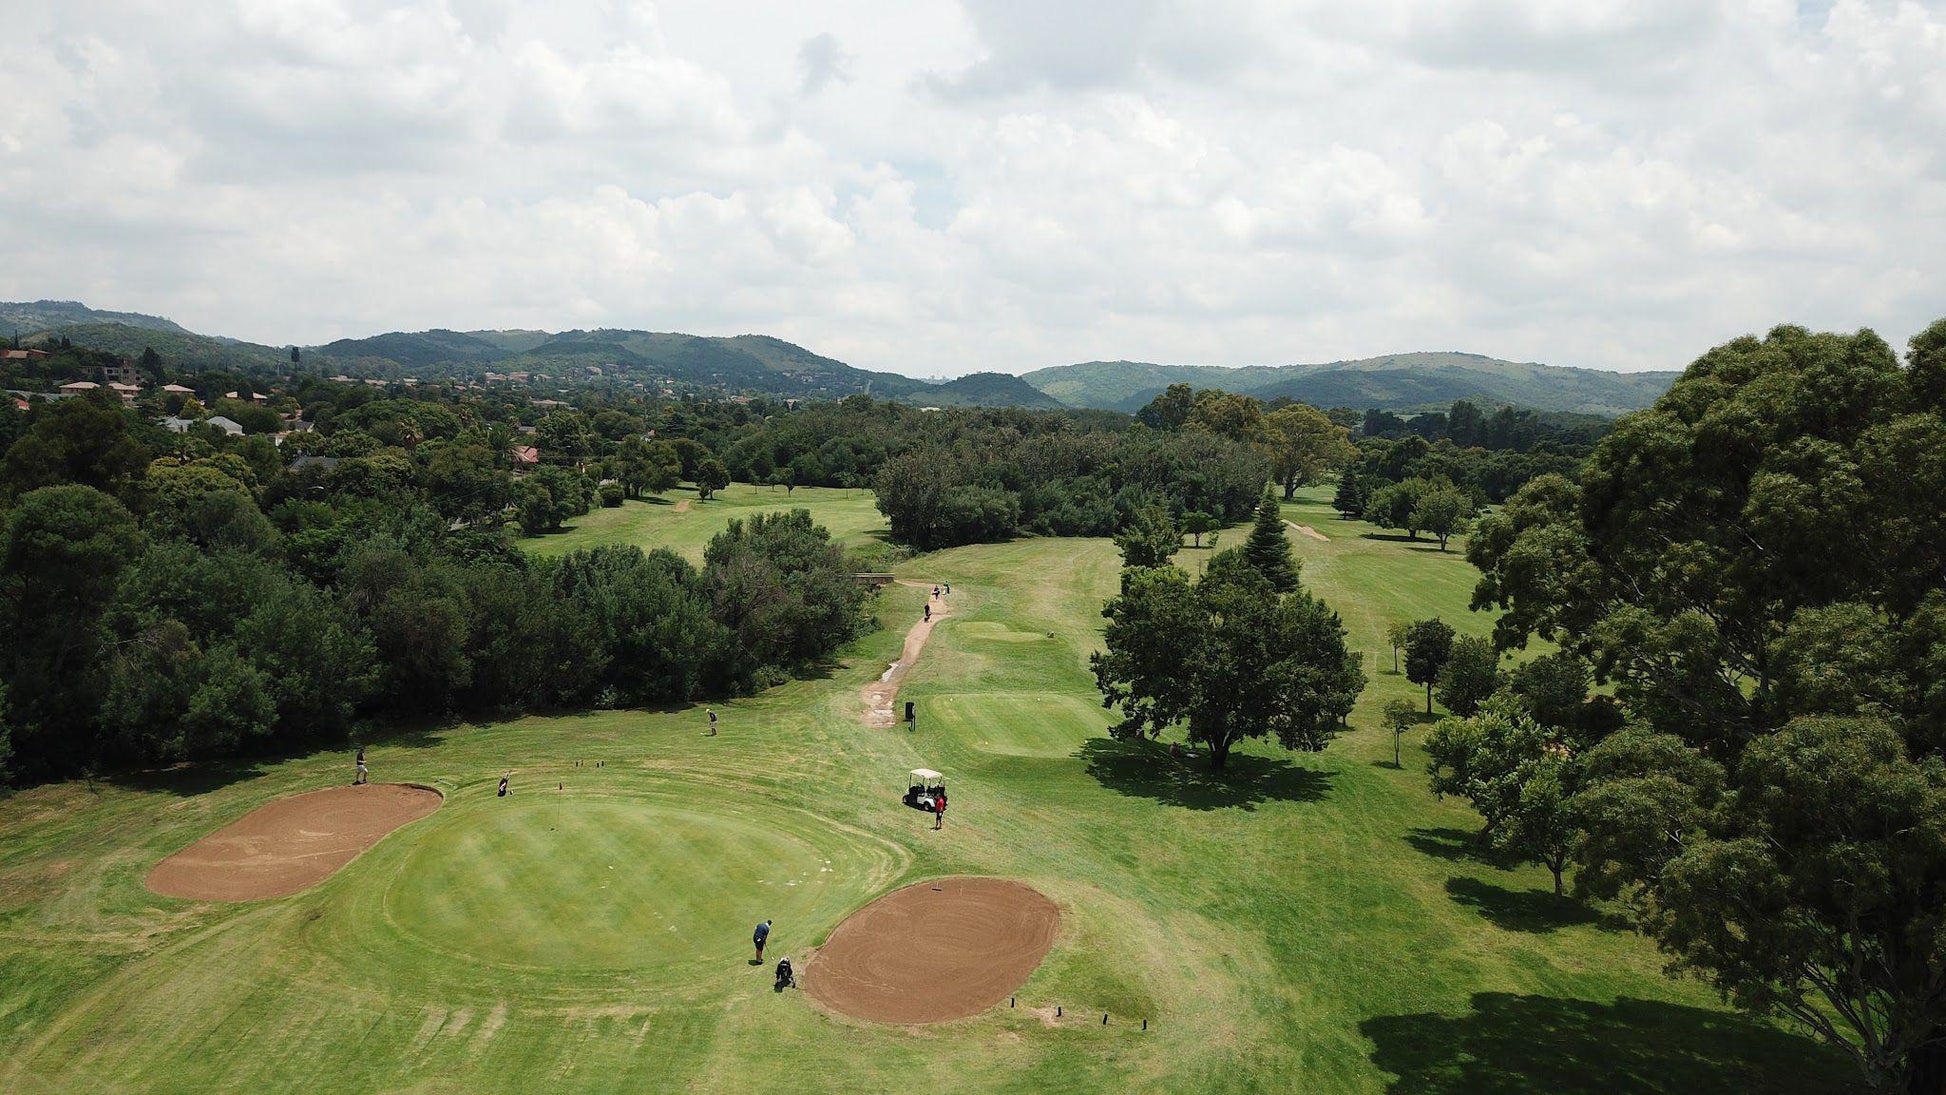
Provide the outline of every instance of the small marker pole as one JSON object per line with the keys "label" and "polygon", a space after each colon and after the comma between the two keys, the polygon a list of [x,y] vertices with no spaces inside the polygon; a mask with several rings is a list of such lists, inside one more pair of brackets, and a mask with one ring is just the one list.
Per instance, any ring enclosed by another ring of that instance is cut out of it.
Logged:
{"label": "small marker pole", "polygon": [[1062,1016],[1062,1007],[1057,1005],[1057,1018]]}
{"label": "small marker pole", "polygon": [[1148,1028],[1148,1019],[1145,1018],[1142,1023],[1142,1030],[1146,1031]]}
{"label": "small marker pole", "polygon": [[1104,1013],[1102,1020],[1102,1025],[1108,1025],[1109,1017],[1108,1013]]}
{"label": "small marker pole", "polygon": [[1015,997],[1010,997],[1010,1009],[1016,1007],[1017,1001]]}

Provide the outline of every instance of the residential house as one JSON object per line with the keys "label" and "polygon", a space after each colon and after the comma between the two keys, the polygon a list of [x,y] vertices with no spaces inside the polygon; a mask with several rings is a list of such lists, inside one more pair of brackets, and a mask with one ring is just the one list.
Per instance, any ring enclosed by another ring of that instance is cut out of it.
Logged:
{"label": "residential house", "polygon": [[245,431],[241,425],[228,417],[219,415],[211,417],[206,420],[208,424],[220,428],[227,434],[235,436],[242,435]]}
{"label": "residential house", "polygon": [[138,385],[141,378],[138,368],[130,361],[124,359],[118,364],[100,366],[98,370],[104,383],[108,383],[112,388],[115,384]]}
{"label": "residential house", "polygon": [[159,424],[170,431],[178,433],[186,433],[198,420],[188,418],[172,416],[166,416],[158,420]]}
{"label": "residential house", "polygon": [[510,451],[514,467],[518,469],[538,466],[540,459],[539,448],[532,446],[514,446]]}
{"label": "residential house", "polygon": [[138,384],[128,384],[117,382],[110,382],[108,387],[117,393],[125,404],[132,404],[142,387]]}
{"label": "residential house", "polygon": [[71,396],[79,396],[101,388],[100,384],[90,381],[73,381],[59,386],[59,391],[63,394]]}
{"label": "residential house", "polygon": [[178,384],[171,384],[163,386],[160,391],[165,394],[172,394],[195,395],[195,390],[191,388]]}
{"label": "residential house", "polygon": [[0,360],[37,360],[44,359],[50,356],[47,351],[28,348],[9,348],[0,350]]}

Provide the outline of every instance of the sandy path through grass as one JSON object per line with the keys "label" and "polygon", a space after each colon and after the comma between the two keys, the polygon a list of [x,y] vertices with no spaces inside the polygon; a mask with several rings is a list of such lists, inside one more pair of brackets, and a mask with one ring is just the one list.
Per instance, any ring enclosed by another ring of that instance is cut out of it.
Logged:
{"label": "sandy path through grass", "polygon": [[[866,705],[865,722],[872,728],[890,728],[899,722],[895,709],[895,698],[900,685],[921,653],[936,623],[951,613],[948,597],[933,597],[928,603],[933,607],[930,616],[913,625],[908,632],[900,655],[879,678],[860,691]],[[938,589],[938,584],[900,578],[898,584],[909,587]]]}

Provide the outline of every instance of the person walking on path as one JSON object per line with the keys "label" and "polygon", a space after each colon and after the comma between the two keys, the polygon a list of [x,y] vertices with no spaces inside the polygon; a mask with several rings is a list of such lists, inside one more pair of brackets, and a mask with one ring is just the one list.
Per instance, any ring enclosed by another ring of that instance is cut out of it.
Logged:
{"label": "person walking on path", "polygon": [[951,591],[950,582],[946,582],[944,585],[944,590],[945,594],[949,596]]}
{"label": "person walking on path", "polygon": [[943,825],[943,818],[947,808],[947,797],[942,790],[935,800],[935,820],[934,831],[940,830]]}
{"label": "person walking on path", "polygon": [[926,622],[930,621],[932,613],[931,612],[930,603],[924,606],[923,614],[923,618]]}
{"label": "person walking on path", "polygon": [[717,731],[718,715],[711,709],[706,709],[709,727],[709,736],[717,736]]}
{"label": "person walking on path", "polygon": [[753,933],[753,939],[757,963],[761,964],[763,953],[771,927],[772,921],[767,919],[756,926]]}

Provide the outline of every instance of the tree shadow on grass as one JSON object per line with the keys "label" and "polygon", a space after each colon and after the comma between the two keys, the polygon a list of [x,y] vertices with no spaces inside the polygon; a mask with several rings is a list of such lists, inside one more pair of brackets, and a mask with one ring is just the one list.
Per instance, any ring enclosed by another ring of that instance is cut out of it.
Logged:
{"label": "tree shadow on grass", "polygon": [[125,789],[173,794],[185,798],[203,795],[258,776],[264,771],[260,759],[225,759],[188,762],[163,768],[121,772],[104,777],[101,782]]}
{"label": "tree shadow on grass", "polygon": [[1396,1078],[1387,1089],[1390,1095],[1512,1095],[1543,1091],[1560,1095],[1696,1095],[1759,1092],[1787,1095],[1857,1091],[1857,1079],[1847,1060],[1810,1039],[1736,1014],[1623,997],[1610,1006],[1589,1001],[1483,992],[1471,997],[1472,1013],[1456,1017],[1434,1013],[1376,1017],[1360,1024],[1360,1032],[1374,1043],[1371,1061]]}
{"label": "tree shadow on grass", "polygon": [[1548,933],[1563,927],[1594,924],[1608,930],[1626,930],[1623,922],[1571,897],[1555,895],[1551,889],[1516,891],[1464,876],[1448,878],[1445,889],[1456,903],[1477,910],[1483,918],[1502,930],[1531,933]]}
{"label": "tree shadow on grass", "polygon": [[1423,854],[1451,862],[1470,862],[1509,871],[1518,865],[1518,860],[1497,848],[1474,832],[1449,827],[1433,828],[1420,827],[1410,830],[1405,837],[1406,842]]}
{"label": "tree shadow on grass", "polygon": [[1235,808],[1253,810],[1258,803],[1273,801],[1311,802],[1320,800],[1330,791],[1335,775],[1297,765],[1288,760],[1231,752],[1225,772],[1211,772],[1206,757],[1182,758],[1169,756],[1166,747],[1153,742],[1094,738],[1083,742],[1077,754],[1086,762],[1087,771],[1106,787],[1128,796],[1148,798],[1164,804],[1200,810]]}

